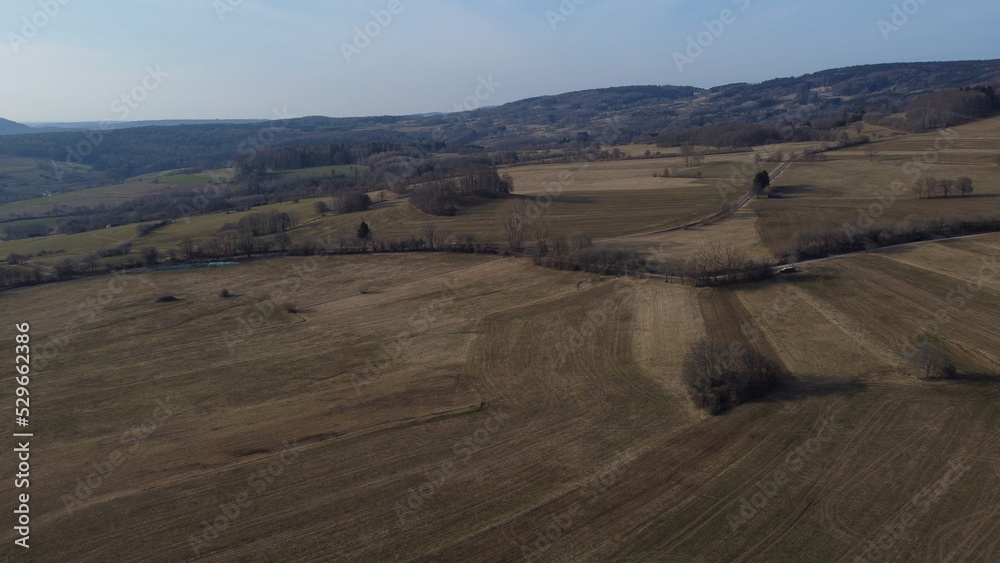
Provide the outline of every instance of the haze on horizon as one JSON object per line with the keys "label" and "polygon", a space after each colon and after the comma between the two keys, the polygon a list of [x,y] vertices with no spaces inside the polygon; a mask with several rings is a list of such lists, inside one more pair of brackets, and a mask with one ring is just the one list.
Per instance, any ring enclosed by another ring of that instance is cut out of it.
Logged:
{"label": "haze on horizon", "polygon": [[636,0],[624,5],[606,0],[507,0],[471,5],[454,0],[365,0],[346,5],[307,0],[290,5],[273,0],[137,0],[124,6],[105,0],[86,3],[70,0],[0,1],[4,44],[0,49],[0,72],[8,80],[0,92],[0,117],[22,122],[270,118],[312,115],[347,116],[443,112],[589,88],[645,84],[714,86],[736,82],[754,82],[860,64],[1000,58],[996,33],[1000,4],[990,0],[951,2],[920,0],[866,2],[858,0],[812,5],[783,0],[715,0],[695,3],[676,0]]}

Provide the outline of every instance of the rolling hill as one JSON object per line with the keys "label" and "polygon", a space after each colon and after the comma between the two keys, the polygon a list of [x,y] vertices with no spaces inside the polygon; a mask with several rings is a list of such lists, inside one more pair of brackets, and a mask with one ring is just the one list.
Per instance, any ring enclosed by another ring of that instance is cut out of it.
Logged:
{"label": "rolling hill", "polygon": [[816,126],[835,126],[843,117],[902,113],[918,97],[942,90],[996,83],[1000,78],[1000,60],[883,64],[834,69],[792,78],[778,78],[757,84],[737,83],[706,89],[681,86],[631,86],[581,91],[527,99],[498,106],[451,114],[333,118],[318,116],[253,123],[218,122],[170,126],[148,126],[101,132],[101,140],[87,156],[67,155],[67,149],[82,141],[80,131],[0,138],[0,155],[61,160],[71,159],[99,170],[118,169],[128,162],[127,175],[190,167],[225,167],[241,147],[260,145],[263,138],[268,146],[310,145],[349,142],[436,142],[452,148],[470,144],[496,150],[558,148],[577,143],[621,144],[638,140],[648,141],[663,133],[713,125],[739,123],[811,123]]}
{"label": "rolling hill", "polygon": [[0,118],[0,135],[9,135],[26,134],[34,132],[31,127],[12,121],[6,119]]}

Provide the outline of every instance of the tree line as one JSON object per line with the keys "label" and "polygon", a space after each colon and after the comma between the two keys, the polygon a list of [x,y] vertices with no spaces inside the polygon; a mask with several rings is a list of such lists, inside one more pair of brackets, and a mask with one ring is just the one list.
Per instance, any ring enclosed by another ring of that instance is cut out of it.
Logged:
{"label": "tree line", "polygon": [[940,179],[930,176],[926,176],[919,179],[914,183],[912,188],[914,193],[919,198],[948,197],[953,194],[960,194],[964,197],[974,192],[975,188],[973,180],[968,177],[961,177],[955,180],[949,179]]}
{"label": "tree line", "polygon": [[419,210],[430,215],[448,216],[457,214],[463,202],[478,199],[493,199],[507,195],[514,190],[513,178],[508,174],[500,175],[494,166],[472,165],[461,173],[453,177],[414,186],[410,189],[410,203]]}
{"label": "tree line", "polygon": [[838,226],[830,222],[795,236],[785,250],[778,253],[778,259],[787,262],[792,262],[802,259],[813,259],[915,242],[1000,231],[1000,211],[993,214],[964,219],[916,219],[911,221],[874,223],[864,228],[848,224]]}

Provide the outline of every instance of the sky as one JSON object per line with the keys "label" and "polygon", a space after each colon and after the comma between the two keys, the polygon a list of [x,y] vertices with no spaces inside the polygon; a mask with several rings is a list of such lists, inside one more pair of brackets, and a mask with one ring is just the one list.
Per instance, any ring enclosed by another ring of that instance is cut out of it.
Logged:
{"label": "sky", "polygon": [[985,59],[1000,59],[1000,2],[989,0],[853,0],[810,2],[787,0],[377,0],[332,1],[305,0],[0,0],[0,117],[21,122],[108,121],[171,119],[260,119],[322,115],[336,117],[446,112],[583,89],[639,84],[711,86],[801,75],[831,68],[874,63]]}

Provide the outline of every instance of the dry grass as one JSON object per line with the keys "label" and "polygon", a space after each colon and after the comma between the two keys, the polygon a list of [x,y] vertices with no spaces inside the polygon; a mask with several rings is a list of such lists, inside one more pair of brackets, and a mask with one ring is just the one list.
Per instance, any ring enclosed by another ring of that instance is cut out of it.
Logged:
{"label": "dry grass", "polygon": [[71,208],[77,206],[97,206],[102,204],[110,206],[116,205],[128,200],[150,195],[167,194],[173,191],[190,191],[193,187],[180,185],[174,186],[164,183],[156,183],[146,180],[79,190],[55,194],[51,196],[14,202],[0,206],[0,218],[7,218],[11,213],[26,214],[40,214],[50,210],[53,206],[62,205]]}
{"label": "dry grass", "polygon": [[609,238],[597,241],[597,246],[624,249],[642,254],[654,261],[662,261],[666,259],[687,259],[700,249],[716,245],[733,247],[741,250],[751,257],[768,257],[771,251],[759,242],[758,229],[759,216],[757,211],[745,208],[723,221],[707,226],[697,226],[692,228],[661,233],[651,233]]}
{"label": "dry grass", "polygon": [[[514,195],[535,202],[534,209],[542,210],[551,228],[551,233],[568,235],[582,231],[593,237],[611,237],[662,229],[703,216],[716,206],[718,196],[713,188],[691,187],[674,189],[619,191],[571,192],[552,198]],[[379,240],[397,240],[410,235],[417,235],[428,225],[433,225],[439,232],[454,235],[475,233],[479,241],[501,242],[505,237],[496,213],[506,201],[498,199],[467,206],[462,213],[453,217],[434,217],[420,212],[403,200],[378,205],[368,212],[328,216],[313,223],[299,233],[293,233],[295,240],[328,235],[352,238],[361,220],[367,221]],[[527,239],[534,239],[530,232]]]}
{"label": "dry grass", "polygon": [[[1000,287],[989,279],[966,306],[952,312],[939,337],[966,378],[951,384],[925,385],[890,377],[897,342],[916,333],[946,304],[949,289],[977,278],[978,263],[1000,253],[1000,235],[919,246],[912,249],[815,264],[797,277],[735,291],[699,290],[649,281],[606,280],[533,268],[526,261],[455,255],[283,259],[225,268],[92,279],[4,293],[5,316],[31,322],[38,360],[32,390],[34,420],[47,430],[37,446],[32,514],[37,558],[177,560],[194,556],[188,539],[244,492],[251,499],[200,554],[215,559],[378,560],[514,560],[537,544],[554,560],[784,560],[807,552],[819,559],[854,558],[889,525],[914,511],[909,499],[940,482],[953,459],[970,466],[893,546],[899,557],[997,555],[995,505],[1000,489],[1000,455],[995,438],[1000,395],[996,375]],[[797,377],[772,399],[749,404],[723,417],[705,420],[685,403],[677,384],[680,359],[689,343],[705,333],[746,341],[752,334]],[[80,508],[68,513],[61,499],[115,450],[129,453]],[[133,452],[122,445],[122,433],[150,416],[163,397],[184,408],[156,426]],[[790,476],[745,523],[739,510],[780,469]],[[286,301],[299,303],[302,317],[277,313],[257,318],[252,311]],[[41,367],[46,343],[65,335],[62,353]],[[534,542],[555,521],[565,523],[557,542]],[[808,457],[789,457],[817,435],[824,439]],[[386,359],[356,387],[369,358]],[[278,472],[269,484],[252,478],[270,465]],[[280,462],[286,440],[298,443],[295,456]],[[168,294],[181,298],[177,303],[153,304],[153,297]],[[67,305],[105,298],[94,310]],[[426,497],[407,508],[410,492],[422,489]],[[238,296],[224,301],[216,296],[222,286]],[[942,263],[943,251],[958,252],[955,263]],[[251,331],[236,338],[243,319]]]}
{"label": "dry grass", "polygon": [[[803,273],[735,290],[696,289],[658,282],[611,279],[534,268],[526,261],[461,255],[393,255],[267,260],[231,267],[89,279],[0,293],[5,319],[31,323],[33,343],[32,423],[45,430],[32,446],[33,555],[39,560],[176,560],[196,557],[189,540],[219,518],[226,526],[199,552],[204,560],[346,560],[511,561],[538,554],[541,560],[733,561],[852,560],[905,521],[891,552],[900,560],[1000,558],[1000,453],[997,429],[1000,407],[1000,234],[918,245],[810,264]],[[641,234],[677,223],[719,200],[712,185],[647,189],[596,189],[619,177],[641,184],[638,160],[578,175],[595,189],[567,193],[549,207],[555,231],[584,231],[611,243],[682,253],[708,242],[732,242],[752,252],[823,220],[847,220],[894,170],[847,154],[826,164],[794,165],[778,185],[807,187],[783,200],[756,200],[734,218],[714,226],[660,235]],[[789,369],[795,378],[772,396],[710,420],[690,408],[678,385],[681,359],[689,344],[703,334],[754,343]],[[456,218],[430,218],[395,200],[363,214],[317,219],[294,236],[351,233],[363,216],[380,236],[404,236],[433,221],[442,231],[498,233],[489,203]],[[934,342],[956,359],[961,378],[944,384],[920,384],[898,373],[906,341],[931,330]],[[887,215],[969,213],[989,198],[944,201],[900,200]],[[67,511],[63,501],[116,450],[125,458],[76,510]],[[153,426],[134,450],[122,442],[123,433],[147,421],[165,398],[181,409]],[[531,181],[543,182],[554,170],[544,166],[519,169]],[[279,310],[286,301],[297,304],[297,316]],[[6,348],[0,361],[13,366],[13,348]],[[950,483],[952,462],[967,467]],[[177,303],[152,303],[161,295],[176,295]],[[236,516],[229,504],[249,494]],[[968,128],[989,136],[991,124]],[[163,231],[165,245],[182,234]],[[0,466],[13,475],[12,455]],[[269,481],[253,476],[271,467]],[[722,157],[706,165],[725,169]],[[13,511],[12,494],[0,506]],[[236,296],[220,300],[221,287]]]}

